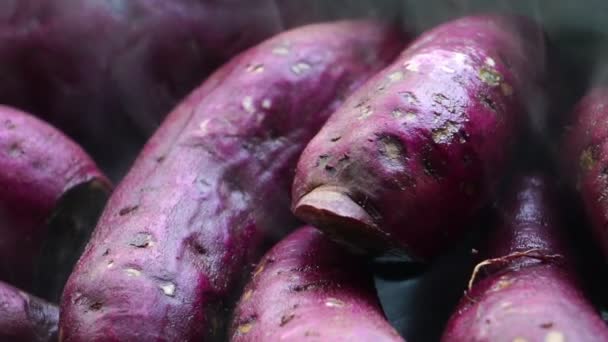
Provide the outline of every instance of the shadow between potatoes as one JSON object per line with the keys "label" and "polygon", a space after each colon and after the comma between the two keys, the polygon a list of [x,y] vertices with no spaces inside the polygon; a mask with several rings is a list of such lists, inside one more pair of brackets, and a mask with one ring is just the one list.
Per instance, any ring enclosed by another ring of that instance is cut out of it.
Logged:
{"label": "shadow between potatoes", "polygon": [[[439,257],[429,265],[376,261],[373,266],[376,285],[383,308],[390,322],[407,341],[435,342],[439,340],[446,323],[463,294],[475,262],[474,248],[483,234],[485,224],[479,223],[458,245]],[[487,219],[485,212],[477,221],[486,223]]]}

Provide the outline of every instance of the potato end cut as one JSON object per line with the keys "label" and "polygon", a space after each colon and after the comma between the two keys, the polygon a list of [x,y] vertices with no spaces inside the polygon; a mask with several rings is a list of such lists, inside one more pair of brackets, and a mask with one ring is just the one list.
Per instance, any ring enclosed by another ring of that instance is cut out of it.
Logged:
{"label": "potato end cut", "polygon": [[319,228],[336,241],[345,245],[355,253],[377,255],[387,252],[407,257],[402,251],[404,247],[396,246],[389,235],[379,230],[372,216],[360,205],[347,194],[345,190],[334,186],[321,186],[314,189],[302,197],[293,208],[294,214],[299,218]]}

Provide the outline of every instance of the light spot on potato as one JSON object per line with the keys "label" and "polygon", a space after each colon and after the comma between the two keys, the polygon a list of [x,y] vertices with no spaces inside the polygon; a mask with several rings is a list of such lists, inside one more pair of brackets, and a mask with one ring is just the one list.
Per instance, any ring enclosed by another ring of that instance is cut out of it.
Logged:
{"label": "light spot on potato", "polygon": [[253,323],[249,322],[247,323],[245,323],[238,326],[237,331],[241,334],[246,334],[250,332],[253,327]]}
{"label": "light spot on potato", "polygon": [[391,113],[392,116],[397,119],[402,118],[405,114],[402,110],[398,109],[394,109]]}
{"label": "light spot on potato", "polygon": [[493,87],[497,86],[501,83],[502,79],[502,75],[495,70],[491,68],[482,67],[479,72],[478,75],[479,79],[483,82]]}
{"label": "light spot on potato", "polygon": [[447,66],[441,66],[440,69],[445,72],[448,73],[454,73],[455,71],[455,70]]}
{"label": "light spot on potato", "polygon": [[254,279],[257,276],[264,270],[265,266],[264,264],[261,264],[255,271],[253,274]]}
{"label": "light spot on potato", "polygon": [[495,63],[494,59],[490,58],[492,57],[488,57],[485,59],[485,63],[491,67],[495,67]]}
{"label": "light spot on potato", "polygon": [[518,337],[512,340],[514,341],[511,342],[528,342],[527,339],[520,337]]}
{"label": "light spot on potato", "polygon": [[373,114],[373,111],[370,105],[368,105],[363,107],[362,106],[358,119],[361,120],[367,119],[369,117]]}
{"label": "light spot on potato", "polygon": [[168,282],[168,283],[160,285],[160,288],[164,294],[170,297],[174,297],[176,288],[175,284]]}
{"label": "light spot on potato", "polygon": [[272,51],[272,53],[276,55],[285,56],[289,54],[290,52],[289,48],[286,46],[276,46]]}
{"label": "light spot on potato", "polygon": [[304,62],[298,62],[291,67],[292,72],[297,75],[300,75],[310,70],[311,68],[312,67],[308,64]]}
{"label": "light spot on potato", "polygon": [[380,149],[380,153],[387,158],[391,160],[399,160],[404,158],[404,154],[403,147],[398,139],[394,137],[388,136],[384,136],[379,139]]}
{"label": "light spot on potato", "polygon": [[501,82],[501,88],[503,95],[507,96],[511,96],[513,94],[513,90],[512,86],[507,83],[503,82],[502,84]]}
{"label": "light spot on potato", "polygon": [[593,153],[592,147],[590,147],[582,151],[579,162],[580,166],[580,167],[586,171],[590,171],[595,165],[597,161],[595,159]]}
{"label": "light spot on potato", "polygon": [[565,337],[563,333],[558,331],[550,331],[545,337],[544,341],[547,342],[564,342],[566,341]]}
{"label": "light spot on potato", "polygon": [[268,99],[264,99],[262,102],[262,108],[266,109],[270,109],[272,106],[272,100]]}
{"label": "light spot on potato", "polygon": [[107,268],[112,268],[114,265],[114,261],[112,260],[110,260],[107,265]]}
{"label": "light spot on potato", "polygon": [[459,129],[454,123],[450,121],[446,121],[442,126],[438,128],[433,130],[432,134],[432,138],[434,142],[438,144],[447,143],[451,141],[453,137],[459,130]]}
{"label": "light spot on potato", "polygon": [[405,68],[410,71],[417,72],[419,71],[419,62],[415,61],[410,61],[409,63],[405,64]]}
{"label": "light spot on potato", "polygon": [[252,295],[253,291],[251,290],[249,290],[245,292],[243,296],[243,300],[246,301],[250,299]]}
{"label": "light spot on potato", "polygon": [[125,272],[128,276],[133,277],[137,277],[141,276],[141,271],[138,270],[133,268],[129,268],[125,269]]}
{"label": "light spot on potato", "polygon": [[407,112],[404,117],[404,121],[408,123],[410,123],[416,121],[416,117],[417,117],[415,113],[413,112]]}
{"label": "light spot on potato", "polygon": [[509,287],[513,282],[513,280],[503,277],[501,277],[498,282],[494,285],[492,286],[491,291],[494,292],[502,290]]}
{"label": "light spot on potato", "polygon": [[327,298],[325,302],[325,306],[330,307],[334,307],[339,308],[344,306],[344,302],[335,298]]}
{"label": "light spot on potato", "polygon": [[265,67],[263,64],[251,64],[253,65],[248,65],[246,70],[249,72],[254,73],[261,73],[264,71]]}
{"label": "light spot on potato", "polygon": [[253,99],[251,96],[247,96],[243,99],[242,104],[242,106],[245,111],[251,114],[252,114],[255,112],[255,108],[254,104]]}
{"label": "light spot on potato", "polygon": [[201,132],[201,135],[205,136],[208,132],[208,124],[209,126],[210,119],[205,119],[200,123],[199,128]]}
{"label": "light spot on potato", "polygon": [[401,80],[405,77],[404,76],[403,72],[399,71],[397,71],[390,74],[389,73],[388,80],[391,82],[396,82]]}

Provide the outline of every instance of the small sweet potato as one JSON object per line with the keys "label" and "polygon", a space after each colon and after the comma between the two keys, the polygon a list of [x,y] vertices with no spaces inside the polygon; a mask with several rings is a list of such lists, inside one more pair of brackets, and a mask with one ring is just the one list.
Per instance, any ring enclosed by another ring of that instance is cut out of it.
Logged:
{"label": "small sweet potato", "polygon": [[528,98],[539,95],[539,84],[544,72],[544,36],[539,27],[525,18],[506,16],[472,16],[451,21],[425,33],[409,46],[395,62],[369,81],[347,100],[332,116],[304,151],[298,164],[292,193],[293,209],[297,216],[355,248],[374,253],[399,250],[414,259],[427,260],[438,254],[465,229],[464,222],[486,201],[501,178],[512,146],[525,124]]}
{"label": "small sweet potato", "polygon": [[[562,229],[553,184],[540,174],[520,177],[513,185],[509,194],[500,207],[500,222],[492,232],[485,248],[485,260],[476,267],[467,292],[448,323],[442,338],[442,342],[497,341],[562,341],[599,342],[608,340],[608,328],[584,294],[575,270],[572,252]],[[477,279],[482,266],[485,272],[482,280]]]}
{"label": "small sweet potato", "polygon": [[304,146],[346,96],[373,74],[390,62],[402,47],[401,36],[390,27],[373,21],[348,21],[307,26],[283,33],[241,54],[223,67],[173,111],[147,144],[131,170],[113,194],[88,245],[65,288],[61,309],[61,338],[66,341],[126,340],[215,341],[225,335],[226,315],[251,264],[264,252],[265,242],[295,224],[289,209],[289,187],[297,159]]}
{"label": "small sweet potato", "polygon": [[371,272],[367,269],[365,260],[348,252],[313,227],[303,227],[289,235],[269,251],[259,263],[236,308],[230,334],[232,342],[291,341],[306,341],[311,340],[332,341],[404,341],[385,318],[376,295]]}
{"label": "small sweet potato", "polygon": [[36,289],[37,294],[57,300],[67,278],[90,235],[110,191],[110,184],[89,156],[76,144],[56,129],[30,115],[12,108],[0,106],[0,278],[28,291]]}
{"label": "small sweet potato", "polygon": [[0,282],[0,338],[2,341],[19,342],[53,342],[57,340],[57,335],[59,315],[59,311],[58,307],[39,298],[30,295],[6,283]]}
{"label": "small sweet potato", "polygon": [[575,184],[584,206],[585,211],[591,222],[594,235],[606,258],[608,258],[608,196],[608,130],[608,86],[596,86],[590,90],[588,94],[581,99],[574,109],[571,118],[572,122],[566,133],[562,148],[564,152],[562,157],[563,169],[569,179]]}

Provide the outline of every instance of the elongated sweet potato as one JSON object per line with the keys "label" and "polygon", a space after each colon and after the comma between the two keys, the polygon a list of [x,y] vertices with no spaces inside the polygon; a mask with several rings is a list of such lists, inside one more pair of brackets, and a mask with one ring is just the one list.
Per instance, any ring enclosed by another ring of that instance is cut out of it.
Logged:
{"label": "elongated sweet potato", "polygon": [[585,211],[591,222],[594,235],[606,258],[608,258],[608,200],[606,195],[608,192],[608,86],[597,86],[590,91],[575,107],[572,114],[572,124],[567,132],[562,148],[564,152],[562,160],[565,172],[576,186],[584,205]]}
{"label": "elongated sweet potato", "polygon": [[95,152],[105,164],[113,165],[131,150],[130,146],[140,144],[157,128],[165,114],[180,100],[216,68],[232,56],[250,46],[280,31],[281,21],[274,0],[193,1],[189,0],[123,0],[101,1],[77,0],[9,0],[0,2],[0,73],[3,77],[0,83],[0,103],[9,104],[36,114],[56,125]]}
{"label": "elongated sweet potato", "polygon": [[112,196],[92,237],[66,287],[62,301],[61,334],[64,341],[126,340],[158,340],[181,341],[218,340],[225,331],[225,316],[233,296],[249,266],[263,251],[264,240],[295,223],[289,212],[289,186],[299,153],[345,96],[393,59],[401,46],[400,35],[389,27],[373,22],[355,21],[308,26],[281,34],[238,56],[214,75],[177,107],[147,144],[134,166]]}
{"label": "elongated sweet potato", "polygon": [[25,293],[14,287],[0,281],[0,338],[2,341],[21,342],[49,342],[56,341],[57,337],[59,314],[58,308],[54,305],[43,300]]}
{"label": "elongated sweet potato", "polygon": [[514,184],[500,211],[501,221],[491,235],[486,247],[485,255],[488,259],[477,265],[476,270],[484,265],[487,276],[475,283],[477,272],[474,272],[470,287],[447,325],[442,341],[446,342],[471,341],[608,341],[608,328],[583,293],[575,272],[573,258],[560,225],[555,190],[550,182],[541,175],[530,175],[519,178]]}
{"label": "elongated sweet potato", "polygon": [[381,72],[347,100],[305,149],[298,165],[292,193],[293,209],[297,216],[356,248],[376,253],[393,249],[403,250],[413,259],[427,259],[433,257],[465,229],[463,223],[482,204],[501,177],[509,151],[525,120],[528,96],[537,96],[537,83],[542,77],[544,66],[543,34],[535,24],[523,18],[503,16],[476,16],[462,18],[442,25],[422,35],[390,66]]}
{"label": "elongated sweet potato", "polygon": [[365,260],[348,252],[313,227],[303,227],[294,232],[280,242],[268,252],[260,262],[244,292],[236,309],[230,333],[232,342],[245,342],[280,341],[284,340],[297,341],[319,340],[324,341],[404,341],[385,318],[376,295],[372,276],[366,265]]}
{"label": "elongated sweet potato", "polygon": [[81,148],[56,129],[30,115],[8,107],[0,106],[0,279],[12,283],[21,288],[29,290],[36,289],[39,294],[57,299],[65,282],[91,233],[105,201],[109,195],[110,185],[93,161]]}

